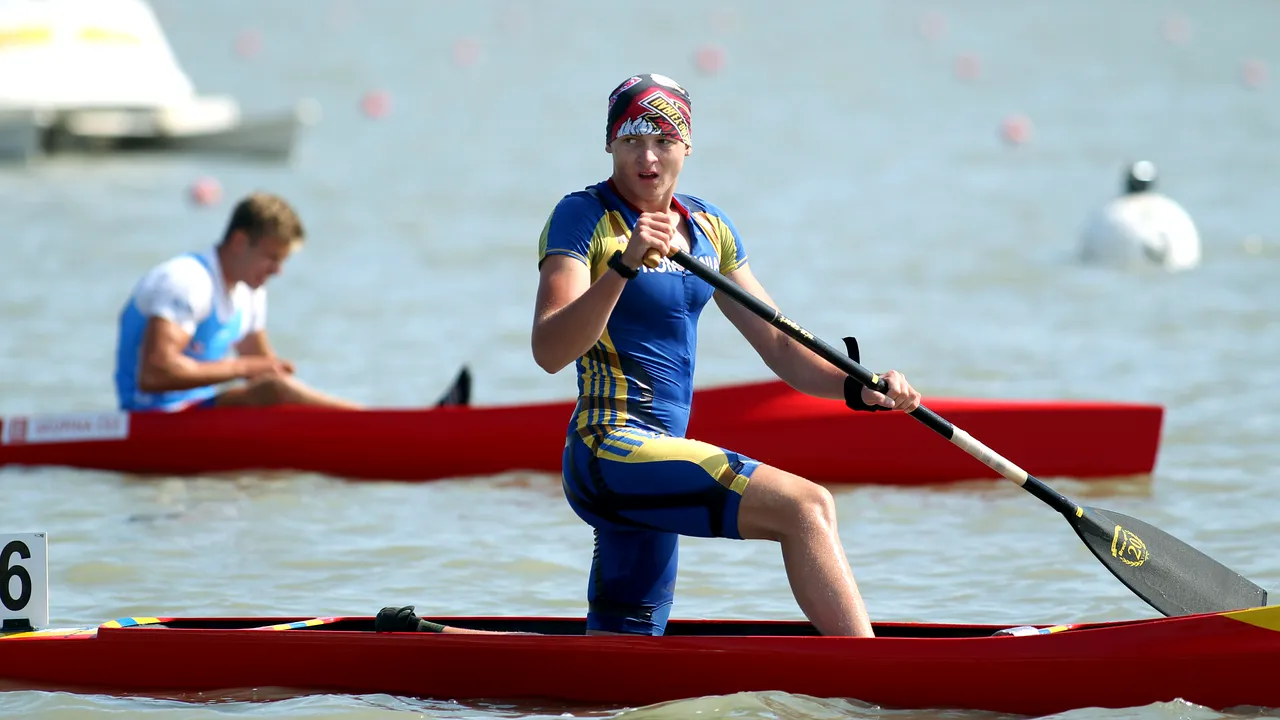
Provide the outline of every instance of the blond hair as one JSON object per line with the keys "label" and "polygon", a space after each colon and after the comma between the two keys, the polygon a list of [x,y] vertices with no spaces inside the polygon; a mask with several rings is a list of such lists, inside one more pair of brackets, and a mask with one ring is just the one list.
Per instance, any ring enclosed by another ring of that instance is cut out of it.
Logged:
{"label": "blond hair", "polygon": [[244,232],[254,244],[263,238],[274,237],[292,244],[302,243],[306,234],[299,216],[289,203],[279,196],[263,192],[255,192],[240,200],[234,208],[223,238],[225,244],[236,231]]}

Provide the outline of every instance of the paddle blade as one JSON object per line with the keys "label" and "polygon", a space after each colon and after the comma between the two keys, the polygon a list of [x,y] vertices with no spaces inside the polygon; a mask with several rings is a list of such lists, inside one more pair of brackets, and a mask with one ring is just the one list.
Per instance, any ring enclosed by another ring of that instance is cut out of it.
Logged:
{"label": "paddle blade", "polygon": [[1267,592],[1237,573],[1169,534],[1137,519],[1112,511],[1085,507],[1081,516],[1067,516],[1073,527],[1089,548],[1116,577],[1159,612],[1167,616],[1218,612],[1264,606],[1267,600]]}
{"label": "paddle blade", "polygon": [[471,385],[471,376],[468,368],[464,365],[450,387],[436,404],[440,407],[449,406],[466,406],[470,403]]}

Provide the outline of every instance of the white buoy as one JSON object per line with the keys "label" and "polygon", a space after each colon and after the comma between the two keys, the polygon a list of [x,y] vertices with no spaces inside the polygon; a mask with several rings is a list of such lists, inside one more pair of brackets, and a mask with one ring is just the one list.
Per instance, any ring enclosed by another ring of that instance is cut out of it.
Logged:
{"label": "white buoy", "polygon": [[1156,168],[1150,161],[1138,161],[1126,168],[1122,194],[1106,203],[1087,219],[1081,235],[1080,256],[1085,262],[1114,265],[1154,265],[1170,271],[1188,270],[1199,265],[1201,258],[1201,245],[1198,231],[1190,215],[1177,202],[1155,190]]}

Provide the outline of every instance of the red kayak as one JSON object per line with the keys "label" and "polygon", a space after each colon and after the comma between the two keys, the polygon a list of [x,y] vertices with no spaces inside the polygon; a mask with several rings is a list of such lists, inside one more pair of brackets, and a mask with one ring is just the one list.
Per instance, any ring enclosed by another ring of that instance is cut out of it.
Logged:
{"label": "red kayak", "polygon": [[541,698],[567,702],[635,706],[679,699],[754,691],[782,691],[826,698],[852,698],[888,708],[957,708],[1040,716],[1085,707],[1131,707],[1179,699],[1217,709],[1241,706],[1280,707],[1280,689],[1273,672],[1280,664],[1280,606],[1223,613],[1039,628],[1044,632],[1025,636],[993,636],[1006,626],[942,624],[878,623],[875,638],[817,637],[808,623],[672,620],[664,637],[584,636],[582,620],[540,618],[430,618],[459,627],[536,632],[542,635],[474,635],[373,632],[373,618],[128,618],[92,628],[51,629],[0,637],[0,687],[92,692],[133,693],[217,692],[243,688],[279,687],[308,692],[393,695],[456,700]]}
{"label": "red kayak", "polygon": [[[415,481],[485,475],[522,470],[558,473],[572,401],[481,407],[464,406],[348,411],[298,407],[213,409],[161,414],[116,412],[11,416],[0,419],[0,465],[61,466],[144,474],[184,475],[261,470],[305,471],[352,479]],[[727,447],[819,482],[911,484],[998,477],[992,470],[902,413],[853,413],[839,401],[812,398],[776,381],[696,390],[688,436]],[[1164,409],[1157,405],[1090,401],[996,400],[927,398],[926,405],[996,451],[1040,477],[1102,478],[1150,474],[1156,462]]]}

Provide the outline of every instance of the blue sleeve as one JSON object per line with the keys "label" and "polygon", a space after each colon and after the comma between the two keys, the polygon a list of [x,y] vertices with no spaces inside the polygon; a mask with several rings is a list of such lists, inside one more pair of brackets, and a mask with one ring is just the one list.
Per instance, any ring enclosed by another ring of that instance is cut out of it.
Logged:
{"label": "blue sleeve", "polygon": [[593,239],[604,213],[600,202],[586,193],[576,193],[563,197],[548,218],[541,233],[538,265],[550,255],[567,255],[589,265]]}

